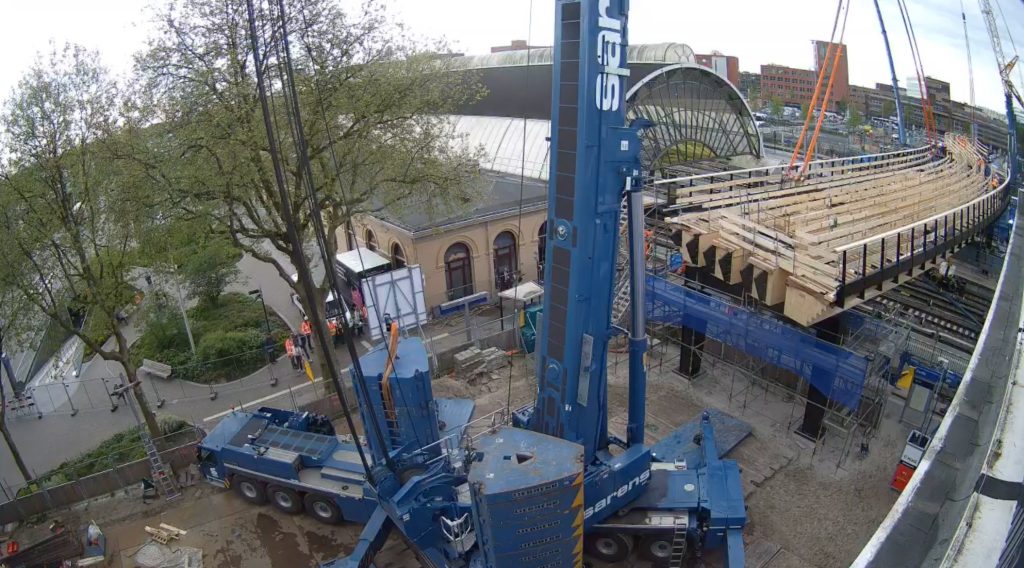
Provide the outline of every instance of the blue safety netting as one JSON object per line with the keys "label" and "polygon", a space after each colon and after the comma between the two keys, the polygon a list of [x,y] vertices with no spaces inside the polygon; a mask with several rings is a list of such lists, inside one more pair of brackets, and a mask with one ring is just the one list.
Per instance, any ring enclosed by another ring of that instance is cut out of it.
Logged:
{"label": "blue safety netting", "polygon": [[834,401],[851,410],[857,410],[868,371],[868,360],[861,356],[809,334],[774,317],[760,315],[727,302],[654,276],[647,276],[646,296],[648,316],[650,321],[688,328],[778,367],[795,373]]}

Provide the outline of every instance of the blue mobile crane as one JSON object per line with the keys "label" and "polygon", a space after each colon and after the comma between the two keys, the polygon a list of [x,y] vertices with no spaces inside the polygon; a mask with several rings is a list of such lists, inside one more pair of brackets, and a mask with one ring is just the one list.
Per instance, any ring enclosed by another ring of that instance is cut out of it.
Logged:
{"label": "blue mobile crane", "polygon": [[[397,338],[361,356],[351,372],[361,418],[368,432],[369,467],[360,468],[352,450],[362,448],[322,431],[322,443],[338,449],[283,447],[276,440],[313,434],[300,415],[267,409],[223,421],[202,444],[219,483],[233,484],[245,496],[240,479],[278,496],[284,487],[317,518],[324,489],[302,481],[303,474],[338,481],[344,471],[350,483],[332,493],[339,518],[366,523],[356,547],[348,556],[326,563],[325,568],[368,566],[391,533],[403,539],[425,567],[554,568],[582,565],[585,557],[618,564],[635,552],[656,565],[679,565],[687,555],[724,547],[728,567],[743,567],[742,529],[747,521],[738,465],[719,457],[710,420],[705,412],[694,442],[700,446],[699,458],[686,463],[682,453],[656,455],[644,444],[646,391],[643,208],[638,132],[645,124],[624,125],[628,0],[556,0],[545,295],[536,344],[538,392],[534,405],[468,422],[467,401],[435,401],[431,392],[428,354],[419,338]],[[628,427],[625,440],[608,434],[607,361],[609,339],[619,332],[629,333]],[[621,203],[627,203],[632,316],[629,331],[616,329],[611,322]],[[245,433],[253,417],[266,422],[264,429]],[[213,441],[233,440],[230,454]],[[238,443],[247,456],[244,463],[236,458]],[[284,454],[285,468],[272,461],[284,450]],[[479,434],[466,426],[483,423]],[[272,504],[289,511],[272,495]]]}

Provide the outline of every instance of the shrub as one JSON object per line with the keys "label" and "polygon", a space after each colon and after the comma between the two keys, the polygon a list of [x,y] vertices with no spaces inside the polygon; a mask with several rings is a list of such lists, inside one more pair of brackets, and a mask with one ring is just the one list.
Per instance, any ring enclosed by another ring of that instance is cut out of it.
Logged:
{"label": "shrub", "polygon": [[[175,378],[204,383],[234,380],[250,374],[265,364],[265,356],[261,350],[266,330],[266,322],[261,304],[258,299],[239,293],[227,293],[215,303],[209,302],[198,305],[188,311],[193,336],[196,343],[196,353],[193,357],[180,312],[172,299],[154,297],[145,312],[146,330],[132,348],[132,357],[137,366],[145,358],[165,363],[173,367]],[[275,314],[270,313],[271,331],[276,345],[280,345],[289,332],[285,323]]]}
{"label": "shrub", "polygon": [[[107,470],[114,465],[120,465],[146,458],[137,427],[116,433],[98,443],[95,448],[65,462],[44,474],[36,481],[44,486],[51,487]],[[164,437],[161,441],[162,447],[166,448],[178,446],[192,440],[192,426],[182,418],[164,416],[159,419],[160,427]]]}
{"label": "shrub", "polygon": [[254,371],[265,363],[265,356],[261,349],[264,334],[254,329],[246,329],[241,331],[214,331],[205,334],[197,347],[197,358],[202,369],[198,372],[206,378],[200,378],[198,382],[209,382],[213,380],[223,380],[234,374],[244,374]]}

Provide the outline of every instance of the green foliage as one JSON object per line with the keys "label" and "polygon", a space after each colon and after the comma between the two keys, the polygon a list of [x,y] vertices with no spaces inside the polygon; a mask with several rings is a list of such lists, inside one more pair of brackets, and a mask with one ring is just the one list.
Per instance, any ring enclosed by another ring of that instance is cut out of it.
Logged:
{"label": "green foliage", "polygon": [[836,103],[837,113],[845,115],[847,111],[850,107],[848,101],[837,101]]}
{"label": "green foliage", "polygon": [[168,280],[177,279],[181,281],[188,297],[203,303],[216,303],[229,284],[237,280],[240,273],[237,264],[243,254],[227,236],[213,232],[208,225],[194,219],[173,219],[149,227],[141,244],[140,256],[145,264]]}
{"label": "green foliage", "polygon": [[[125,113],[120,86],[101,64],[97,53],[69,45],[36,58],[0,109],[0,228],[0,287],[18,292],[19,299],[48,320],[79,336],[105,359],[128,364],[123,355],[127,349],[127,341],[117,330],[115,315],[125,307],[125,299],[133,293],[132,283],[141,228],[150,222],[149,214],[163,194],[152,189],[153,176],[143,175],[136,161],[125,159],[121,148],[123,133],[132,130],[136,117]],[[78,329],[67,308],[90,316],[98,329],[87,332]],[[137,394],[148,429],[155,434],[159,426],[140,389]],[[97,337],[120,336],[113,349],[103,349]]]}
{"label": "green foliage", "polygon": [[883,118],[888,118],[894,115],[896,110],[895,102],[891,100],[887,100],[883,102],[881,109],[881,113]]}
{"label": "green foliage", "polygon": [[265,356],[260,349],[262,344],[264,334],[254,329],[228,332],[218,331],[207,333],[197,345],[197,356],[202,366],[202,372],[205,377],[204,382],[215,382],[244,376],[258,369],[265,364]]}
{"label": "green foliage", "polygon": [[[36,481],[35,488],[42,486],[53,487],[110,469],[115,465],[122,465],[146,458],[137,428],[132,428],[117,433],[100,442],[92,449],[63,463],[40,476]],[[160,442],[163,447],[174,447],[188,442],[194,439],[193,426],[183,419],[168,416],[159,418],[159,425],[163,438]]]}
{"label": "green foliage", "polygon": [[857,110],[856,107],[851,107],[849,110],[849,115],[847,119],[847,124],[851,129],[855,129],[859,127],[863,124],[863,119],[861,115]]}
{"label": "green foliage", "polygon": [[[454,126],[444,117],[476,99],[482,91],[474,72],[454,71],[450,59],[436,56],[449,50],[445,44],[411,37],[402,27],[389,22],[381,1],[369,0],[346,12],[334,0],[285,0],[295,75],[294,84],[303,121],[313,186],[320,200],[329,258],[336,253],[335,231],[349,221],[349,215],[384,209],[444,212],[473,202],[479,195],[479,151],[468,145],[453,145]],[[304,241],[309,242],[311,217],[304,191],[291,191],[293,219],[284,219],[269,154],[253,70],[245,1],[173,0],[159,8],[158,24],[144,52],[136,60],[139,77],[136,107],[160,126],[147,129],[133,150],[165,186],[161,193],[168,196],[167,217],[200,221],[210,232],[230,236],[237,247],[286,274],[292,269],[265,251],[264,243],[288,257],[292,266],[308,262],[302,250],[294,250],[282,227],[293,222]],[[285,91],[273,79],[268,98],[284,143],[279,151],[289,186],[300,189],[308,180],[287,130]],[[267,39],[260,61],[271,79],[283,74],[279,34],[264,29]],[[205,280],[197,289],[214,290],[224,279],[215,277],[210,287]],[[271,27],[261,10],[257,27]],[[198,266],[199,273],[211,274],[208,266]]]}
{"label": "green foliage", "polygon": [[[261,349],[266,332],[266,324],[261,303],[258,299],[239,293],[223,294],[216,302],[201,303],[188,311],[197,353],[193,356],[187,337],[182,317],[176,303],[165,297],[154,297],[146,311],[146,330],[132,348],[132,359],[139,365],[144,358],[158,361],[172,366],[175,378],[204,383],[235,380],[255,371],[267,363]],[[270,318],[272,337],[276,345],[280,345],[289,332],[286,324],[271,311]]]}
{"label": "green foliage", "polygon": [[772,97],[770,101],[770,110],[772,115],[777,118],[781,118],[783,114],[783,103],[779,97]]}
{"label": "green foliage", "polygon": [[805,102],[801,103],[800,110],[800,115],[799,115],[801,119],[805,119],[808,115],[809,109],[809,103]]}

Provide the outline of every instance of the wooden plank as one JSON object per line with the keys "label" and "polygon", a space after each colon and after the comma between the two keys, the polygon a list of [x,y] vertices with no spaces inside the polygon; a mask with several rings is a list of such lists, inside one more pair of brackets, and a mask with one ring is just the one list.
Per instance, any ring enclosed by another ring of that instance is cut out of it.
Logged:
{"label": "wooden plank", "polygon": [[183,536],[187,535],[187,531],[178,528],[168,524],[164,523],[160,523],[159,527],[164,530],[175,534],[179,536]]}

